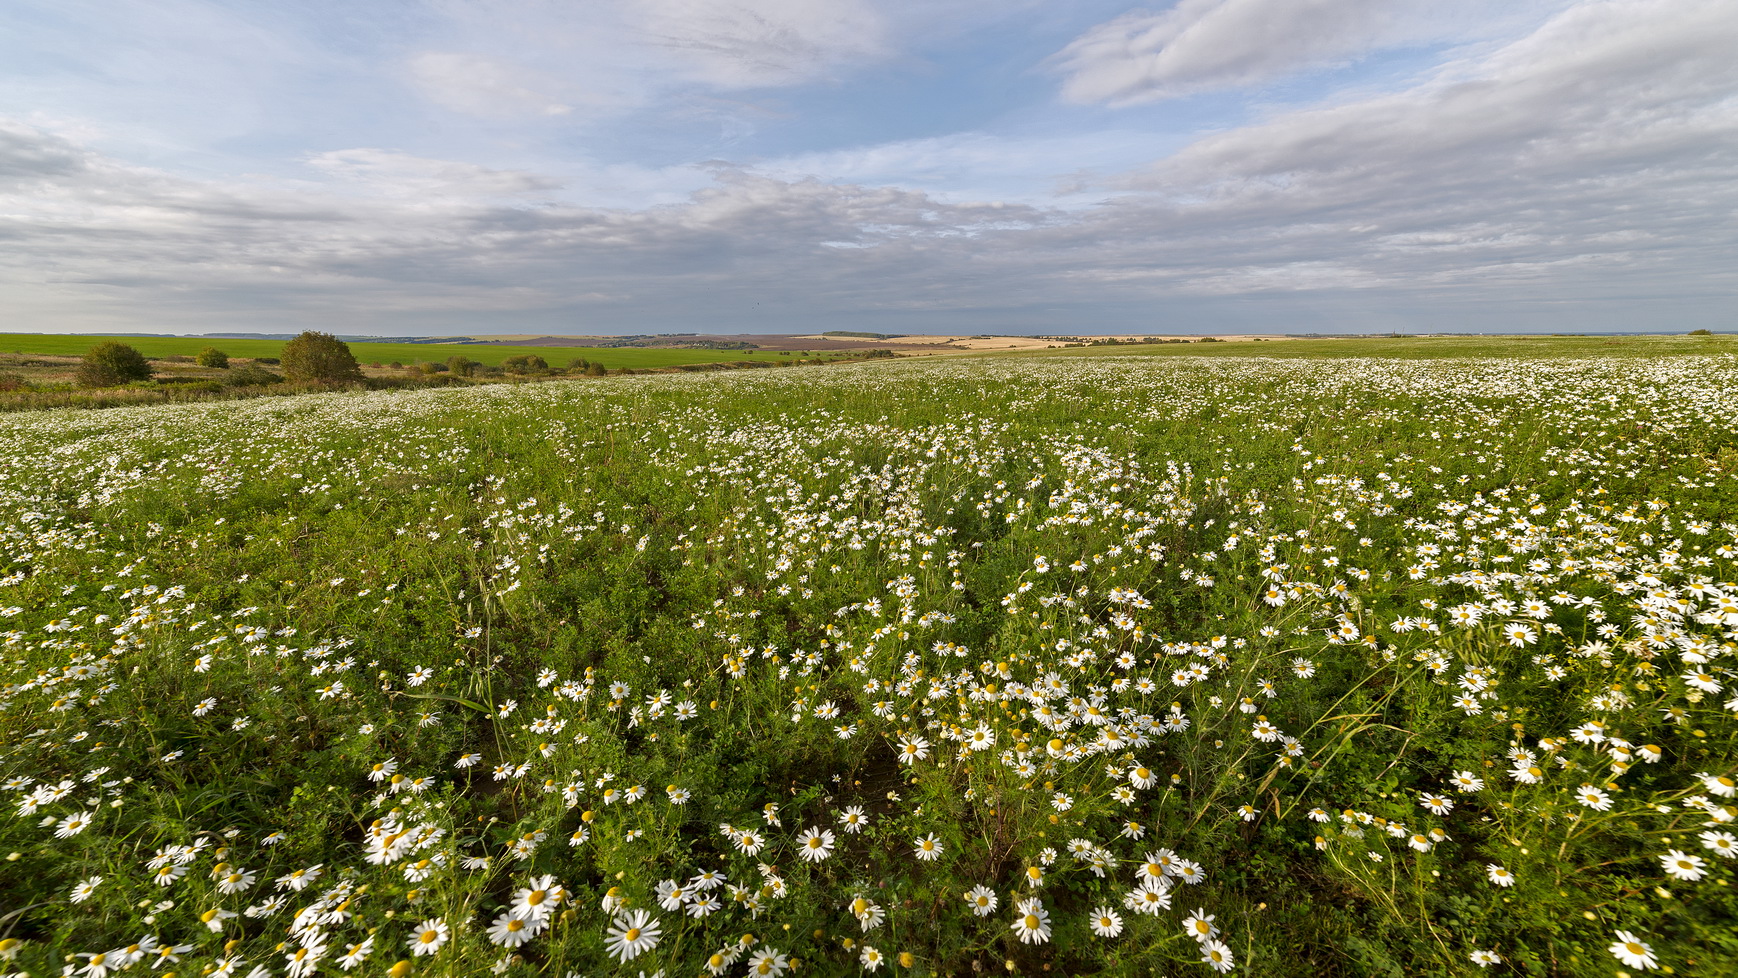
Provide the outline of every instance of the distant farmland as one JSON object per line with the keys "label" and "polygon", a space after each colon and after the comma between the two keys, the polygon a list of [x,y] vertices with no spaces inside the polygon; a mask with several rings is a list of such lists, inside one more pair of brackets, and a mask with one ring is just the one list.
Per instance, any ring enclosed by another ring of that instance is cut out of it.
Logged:
{"label": "distant farmland", "polygon": [[[787,362],[801,353],[749,350],[726,350],[548,346],[508,346],[456,344],[380,343],[355,342],[348,344],[359,362],[365,363],[443,361],[456,355],[491,366],[499,366],[507,358],[520,355],[539,355],[553,366],[562,366],[577,358],[599,362],[610,368],[649,368],[746,360]],[[36,334],[4,334],[0,336],[0,351],[42,355],[80,356],[93,345],[111,339],[128,344],[148,357],[192,356],[211,345],[236,358],[276,357],[286,341],[196,337],[145,337]],[[818,356],[837,357],[837,352]]]}

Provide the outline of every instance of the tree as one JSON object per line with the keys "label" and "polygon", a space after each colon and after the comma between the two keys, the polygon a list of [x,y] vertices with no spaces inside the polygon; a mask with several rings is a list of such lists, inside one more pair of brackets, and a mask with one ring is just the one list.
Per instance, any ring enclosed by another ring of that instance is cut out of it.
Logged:
{"label": "tree", "polygon": [[447,369],[455,376],[462,376],[467,377],[471,376],[480,364],[461,355],[455,355],[448,358],[446,362]]}
{"label": "tree", "polygon": [[585,367],[584,376],[591,377],[597,377],[606,375],[606,370],[602,364],[596,362],[592,362]]}
{"label": "tree", "polygon": [[200,366],[219,369],[229,369],[229,359],[227,354],[217,348],[208,346],[203,349],[197,357],[197,361]]}
{"label": "tree", "polygon": [[329,334],[312,331],[305,331],[287,343],[280,354],[279,359],[286,375],[291,381],[332,384],[362,380],[361,369],[346,343]]}
{"label": "tree", "polygon": [[148,362],[135,348],[122,343],[111,341],[94,345],[85,355],[77,373],[78,382],[85,387],[111,387],[135,381],[149,381],[153,376]]}

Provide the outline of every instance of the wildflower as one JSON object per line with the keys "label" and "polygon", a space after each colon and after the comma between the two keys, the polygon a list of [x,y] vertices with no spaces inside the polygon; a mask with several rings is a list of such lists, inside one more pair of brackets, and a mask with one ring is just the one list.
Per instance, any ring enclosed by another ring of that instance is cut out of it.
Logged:
{"label": "wildflower", "polygon": [[1155,916],[1161,911],[1170,907],[1172,899],[1170,882],[1164,879],[1154,880],[1149,878],[1144,880],[1124,897],[1124,905],[1133,912]]}
{"label": "wildflower", "polygon": [[1222,974],[1231,971],[1234,965],[1231,949],[1225,944],[1217,940],[1210,939],[1199,943],[1203,962]]}
{"label": "wildflower", "polygon": [[885,960],[885,956],[878,950],[872,946],[864,945],[861,950],[859,956],[860,963],[865,970],[872,972],[876,972]]}
{"label": "wildflower", "polygon": [[975,915],[980,917],[987,916],[997,909],[999,900],[994,891],[980,884],[964,894],[964,899],[972,908]]}
{"label": "wildflower", "polygon": [[623,963],[657,946],[661,931],[659,921],[644,910],[634,910],[616,917],[606,933],[606,950]]}
{"label": "wildflower", "polygon": [[1596,811],[1606,811],[1610,809],[1612,804],[1611,798],[1606,792],[1591,785],[1583,784],[1576,792],[1577,802]]}
{"label": "wildflower", "polygon": [[1656,968],[1658,963],[1651,946],[1644,942],[1632,932],[1620,930],[1616,932],[1616,941],[1609,946],[1609,951],[1625,965],[1646,970]]}
{"label": "wildflower", "polygon": [[1027,898],[1016,903],[1016,919],[1010,928],[1022,942],[1035,944],[1048,942],[1051,932],[1048,913],[1038,898]]}
{"label": "wildflower", "polygon": [[1476,792],[1483,789],[1484,781],[1476,776],[1470,771],[1457,771],[1450,780],[1456,789],[1464,793]]}
{"label": "wildflower", "polygon": [[933,832],[914,840],[914,855],[921,861],[934,861],[943,853],[944,849]]}
{"label": "wildflower", "polygon": [[1694,881],[1706,876],[1705,861],[1699,857],[1673,849],[1660,858],[1666,873],[1679,880]]}
{"label": "wildflower", "polygon": [[926,739],[915,734],[901,736],[898,758],[901,763],[908,764],[913,764],[917,761],[927,759],[929,755],[928,750],[931,745]]}
{"label": "wildflower", "polygon": [[1488,877],[1491,883],[1501,887],[1512,887],[1515,882],[1515,876],[1508,870],[1499,864],[1489,863],[1486,868]]}
{"label": "wildflower", "polygon": [[1206,941],[1218,935],[1219,929],[1214,922],[1217,917],[1205,913],[1204,909],[1198,908],[1183,920],[1183,926],[1186,933],[1198,942]]}
{"label": "wildflower", "polygon": [[1738,853],[1738,839],[1728,832],[1711,830],[1700,834],[1699,839],[1705,847],[1716,855],[1727,858],[1731,858]]}
{"label": "wildflower", "polygon": [[1487,967],[1501,962],[1502,958],[1494,951],[1478,949],[1471,952],[1470,957],[1471,962],[1482,967]]}
{"label": "wildflower", "polygon": [[830,857],[836,838],[832,832],[818,827],[811,827],[797,837],[798,855],[807,861],[817,863]]}
{"label": "wildflower", "polygon": [[1453,809],[1454,805],[1453,801],[1444,797],[1428,793],[1421,793],[1420,798],[1420,804],[1437,815],[1444,815]]}
{"label": "wildflower", "polygon": [[568,894],[549,874],[530,880],[530,885],[515,892],[511,902],[510,913],[516,918],[533,921],[543,924]]}
{"label": "wildflower", "polygon": [[534,920],[518,917],[510,912],[497,916],[487,930],[488,939],[493,943],[511,949],[516,948],[536,935],[545,926],[541,920]]}
{"label": "wildflower", "polygon": [[74,903],[79,903],[89,899],[105,879],[101,876],[92,876],[74,885],[69,896],[69,900]]}
{"label": "wildflower", "polygon": [[1119,936],[1123,929],[1123,921],[1121,917],[1113,908],[1106,906],[1101,906],[1093,910],[1090,921],[1090,926],[1096,936],[1112,938]]}
{"label": "wildflower", "polygon": [[374,936],[369,936],[359,943],[351,946],[337,959],[337,963],[343,970],[348,971],[365,961],[372,954],[374,943]]}
{"label": "wildflower", "polygon": [[450,938],[450,928],[442,918],[431,918],[420,922],[405,944],[415,956],[435,955]]}
{"label": "wildflower", "polygon": [[855,834],[861,831],[868,823],[869,817],[861,806],[849,806],[839,815],[839,822],[844,831],[849,834]]}
{"label": "wildflower", "polygon": [[323,939],[314,942],[286,955],[286,973],[292,978],[302,978],[313,973],[326,952],[328,946]]}
{"label": "wildflower", "polygon": [[783,973],[789,967],[789,959],[777,949],[769,947],[761,950],[751,957],[748,962],[748,974],[757,978],[773,978]]}
{"label": "wildflower", "polygon": [[1738,794],[1738,783],[1733,777],[1725,775],[1714,775],[1698,772],[1695,776],[1702,781],[1706,790],[1720,797],[1731,798]]}
{"label": "wildflower", "polygon": [[656,898],[664,910],[673,912],[679,910],[692,895],[676,881],[672,879],[667,879],[659,883],[656,888]]}

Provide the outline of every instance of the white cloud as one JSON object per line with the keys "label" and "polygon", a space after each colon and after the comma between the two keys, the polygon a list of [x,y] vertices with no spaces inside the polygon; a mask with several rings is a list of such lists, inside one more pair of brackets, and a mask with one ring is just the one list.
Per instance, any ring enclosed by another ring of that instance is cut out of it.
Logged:
{"label": "white cloud", "polygon": [[876,10],[862,0],[831,0],[822,4],[806,0],[629,0],[628,18],[649,44],[666,50],[670,66],[683,76],[724,88],[742,88],[785,85],[825,78],[843,66],[888,55],[886,24]]}
{"label": "white cloud", "polygon": [[[1024,325],[1049,330],[1147,329],[1159,315],[1195,310],[1260,328],[1276,309],[1382,310],[1376,328],[1453,326],[1457,309],[1483,309],[1482,327],[1579,328],[1722,325],[1738,290],[1738,231],[1728,218],[1738,207],[1738,12],[1719,0],[1615,0],[1581,5],[1505,46],[1467,54],[1409,90],[1277,113],[1257,124],[1208,135],[1124,177],[1117,195],[1086,208],[961,203],[916,187],[982,168],[1002,179],[1097,153],[1089,142],[1042,145],[976,134],[769,160],[753,171],[730,166],[563,173],[564,199],[544,174],[360,147],[311,156],[302,181],[182,178],[106,156],[78,137],[21,124],[0,125],[0,320],[25,328],[286,328],[311,321],[352,333],[810,328],[816,321],[975,331]],[[660,203],[602,207],[591,187],[613,180],[626,203],[657,187]]]}
{"label": "white cloud", "polygon": [[560,188],[558,182],[528,172],[496,170],[468,163],[426,158],[374,148],[355,148],[315,154],[308,159],[308,164],[324,174],[352,184],[376,194],[427,199],[433,196],[466,199],[521,195],[552,191]]}
{"label": "white cloud", "polygon": [[526,115],[558,116],[572,112],[571,95],[557,94],[569,85],[512,62],[469,53],[438,51],[425,51],[412,56],[407,63],[409,75],[418,88],[433,101],[449,110],[486,118]]}
{"label": "white cloud", "polygon": [[1162,13],[1132,12],[1090,29],[1056,56],[1052,64],[1066,74],[1063,95],[1074,101],[1125,104],[1261,83],[1305,69],[1345,63],[1378,49],[1480,35],[1526,12],[1478,0],[1447,4],[1431,0],[1183,0]]}

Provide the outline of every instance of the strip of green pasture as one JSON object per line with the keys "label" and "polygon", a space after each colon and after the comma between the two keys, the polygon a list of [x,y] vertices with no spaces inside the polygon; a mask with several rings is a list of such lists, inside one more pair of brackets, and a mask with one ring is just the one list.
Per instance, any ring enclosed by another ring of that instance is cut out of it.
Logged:
{"label": "strip of green pasture", "polygon": [[1093,356],[1120,355],[1309,358],[1327,359],[1365,357],[1416,359],[1495,357],[1656,357],[1660,356],[1738,354],[1738,335],[1721,334],[1704,336],[1675,335],[1585,336],[1527,335],[1491,336],[1399,336],[1288,338],[1258,342],[1244,341],[1109,345],[996,354],[1006,356]]}
{"label": "strip of green pasture", "polygon": [[[539,355],[553,366],[564,366],[577,357],[599,362],[610,368],[644,368],[744,360],[791,360],[801,355],[795,352],[782,356],[776,351],[732,350],[526,346],[352,342],[350,348],[360,363],[443,361],[455,355],[495,367],[515,355]],[[285,341],[197,337],[79,336],[48,334],[0,334],[0,352],[73,356],[81,355],[93,345],[110,339],[131,345],[147,357],[193,356],[211,345],[236,358],[277,357]]]}

